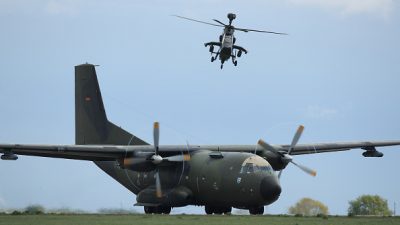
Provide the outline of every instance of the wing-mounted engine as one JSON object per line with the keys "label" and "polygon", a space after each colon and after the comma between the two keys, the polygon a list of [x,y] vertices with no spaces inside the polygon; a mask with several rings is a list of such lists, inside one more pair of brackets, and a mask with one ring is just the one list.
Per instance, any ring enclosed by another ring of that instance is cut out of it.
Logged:
{"label": "wing-mounted engine", "polygon": [[374,146],[370,146],[368,147],[364,147],[361,149],[366,150],[366,151],[361,154],[365,157],[383,157],[384,154],[381,152],[377,151],[375,147]]}
{"label": "wing-mounted engine", "polygon": [[279,171],[285,169],[288,164],[288,163],[283,161],[282,158],[282,156],[269,151],[263,151],[258,154],[258,155],[267,160],[272,167],[275,171]]}
{"label": "wing-mounted engine", "polygon": [[[294,149],[299,140],[304,129],[304,126],[300,125],[297,130],[293,138],[290,146],[288,150],[281,149],[273,146],[267,143],[261,139],[258,141],[258,145],[262,147],[265,151],[261,154],[271,154],[272,152],[276,156],[271,158],[271,162],[270,162],[267,157],[268,162],[272,165],[275,163],[276,168],[282,168],[279,173],[278,177],[280,178],[281,175],[284,168],[290,163],[294,164],[296,166],[300,169],[312,176],[316,176],[316,171],[309,168],[303,165],[294,162],[293,158],[291,155],[292,150]],[[274,165],[273,168],[275,169]]]}
{"label": "wing-mounted engine", "polygon": [[126,158],[119,162],[121,168],[130,170],[138,172],[147,172],[155,170],[156,166],[153,162],[146,157],[129,157],[131,158]]}
{"label": "wing-mounted engine", "polygon": [[[155,187],[149,190],[145,189],[140,198],[143,200],[137,201],[148,203],[147,199],[152,200],[154,196],[159,201],[163,199],[171,193],[165,194],[162,189],[160,176],[159,169],[160,166],[166,166],[166,164],[182,163],[182,162],[191,160],[190,154],[178,154],[166,156],[164,157],[160,155],[159,146],[160,128],[158,122],[155,122],[153,129],[154,152],[139,152],[130,156],[125,158],[122,162],[120,160],[120,166],[127,169],[140,172],[151,171],[155,171]],[[189,146],[187,145],[187,146],[189,150]]]}

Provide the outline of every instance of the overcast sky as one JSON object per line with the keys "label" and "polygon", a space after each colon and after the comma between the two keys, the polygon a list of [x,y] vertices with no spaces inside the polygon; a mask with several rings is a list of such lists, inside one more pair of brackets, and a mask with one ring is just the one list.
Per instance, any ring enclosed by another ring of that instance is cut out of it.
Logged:
{"label": "overcast sky", "polygon": [[[400,139],[400,89],[400,2],[392,0],[324,0],[238,1],[216,0],[194,1],[183,0],[163,1],[116,1],[40,0],[36,1],[0,0],[0,143],[74,144],[74,66],[86,62],[100,65],[97,70],[108,118],[143,139],[152,142],[152,122],[161,121],[161,144],[185,144],[186,140],[194,144],[255,144],[260,137],[273,144],[289,144],[298,125],[303,124],[306,129],[299,143]],[[136,197],[90,162],[22,156],[16,162],[0,161],[0,208],[20,208],[36,202],[50,208],[70,207],[93,211],[100,208],[120,207],[142,211],[141,207],[132,207]],[[317,170],[317,177],[311,177],[291,165],[284,171],[281,181],[283,189],[280,199],[266,209],[268,213],[287,213],[287,208],[303,197],[311,197],[326,204],[332,214],[346,214],[348,202],[362,194],[378,194],[387,199],[391,208],[394,201],[400,202],[400,184],[398,179],[400,147],[379,149],[386,155],[382,158],[363,158],[360,150],[303,156],[298,156],[294,160]],[[204,42],[217,40],[222,29],[175,18],[169,15],[177,14],[211,22],[214,18],[226,22],[228,11],[238,14],[234,24],[239,27],[287,32],[289,37],[255,33],[236,33],[237,44],[249,49],[249,53],[240,58],[236,68],[229,61],[221,71],[218,62],[211,63],[208,49],[204,48]],[[205,209],[198,207],[187,207],[172,210],[176,213],[203,213]]]}

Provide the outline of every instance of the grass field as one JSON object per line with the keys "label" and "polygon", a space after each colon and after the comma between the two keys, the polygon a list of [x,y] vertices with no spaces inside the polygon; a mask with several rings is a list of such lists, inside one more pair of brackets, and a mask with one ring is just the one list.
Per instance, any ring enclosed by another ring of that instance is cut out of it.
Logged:
{"label": "grass field", "polygon": [[82,225],[140,225],[152,225],[156,224],[171,225],[179,225],[183,224],[198,225],[255,225],[261,224],[276,225],[400,225],[400,217],[330,217],[326,218],[318,217],[303,217],[281,216],[241,216],[237,215],[227,216],[186,215],[113,215],[90,214],[86,215],[0,215],[0,225]]}

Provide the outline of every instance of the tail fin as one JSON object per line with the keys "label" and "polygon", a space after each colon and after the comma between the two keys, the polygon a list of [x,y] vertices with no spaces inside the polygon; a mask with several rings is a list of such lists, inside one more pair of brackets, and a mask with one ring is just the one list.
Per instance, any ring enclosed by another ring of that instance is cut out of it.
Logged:
{"label": "tail fin", "polygon": [[80,145],[89,144],[139,145],[147,145],[147,143],[119,127],[108,121],[105,110],[100,90],[96,73],[95,66],[91,64],[83,64],[81,65],[75,66],[75,114],[76,138],[75,143]]}

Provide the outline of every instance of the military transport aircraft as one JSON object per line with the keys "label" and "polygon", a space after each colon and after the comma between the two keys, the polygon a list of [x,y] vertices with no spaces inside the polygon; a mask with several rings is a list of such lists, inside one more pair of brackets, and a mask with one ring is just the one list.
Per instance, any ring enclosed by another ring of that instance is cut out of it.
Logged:
{"label": "military transport aircraft", "polygon": [[[154,123],[154,139],[152,145],[108,121],[103,103],[94,64],[83,64],[75,67],[75,102],[76,136],[75,145],[40,145],[18,144],[0,144],[1,160],[17,160],[19,155],[49,157],[92,161],[101,169],[136,195],[137,205],[144,206],[144,213],[169,214],[172,207],[181,207],[189,205],[197,205],[204,206],[207,214],[221,214],[231,212],[232,208],[248,209],[251,214],[263,214],[265,205],[271,204],[279,198],[281,191],[279,180],[283,169],[290,163],[294,164],[307,173],[314,176],[316,172],[293,161],[293,155],[321,153],[348,150],[358,148],[364,149],[363,156],[368,157],[383,157],[382,153],[377,151],[375,147],[400,145],[400,140],[394,141],[330,143],[296,145],[305,127],[299,126],[290,145],[271,145],[262,140],[256,145],[208,145],[204,146],[192,145],[159,145],[160,131],[160,123]],[[280,171],[277,176],[275,171]]]}

